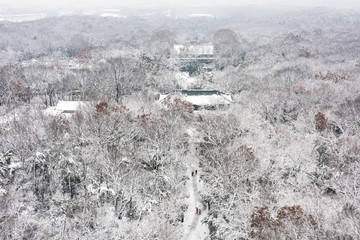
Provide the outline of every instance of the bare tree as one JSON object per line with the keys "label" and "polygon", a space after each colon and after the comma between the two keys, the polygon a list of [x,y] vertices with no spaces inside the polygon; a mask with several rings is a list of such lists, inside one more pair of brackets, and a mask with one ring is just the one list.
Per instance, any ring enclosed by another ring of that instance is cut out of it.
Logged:
{"label": "bare tree", "polygon": [[240,51],[240,44],[237,33],[230,29],[219,29],[214,33],[213,37],[214,51],[215,49],[216,58],[215,65],[216,63],[217,67],[221,69],[228,65],[234,65],[234,66],[238,65],[241,60],[243,60]]}
{"label": "bare tree", "polygon": [[156,30],[152,35],[150,40],[152,49],[152,51],[156,57],[160,59],[164,58],[168,58],[170,56],[170,52],[175,42],[176,37],[176,33],[172,32],[168,30]]}
{"label": "bare tree", "polygon": [[80,57],[89,56],[89,48],[90,46],[88,38],[85,34],[81,33],[77,33],[79,34],[74,34],[70,39],[69,41],[67,50],[69,55],[72,56],[76,56]]}
{"label": "bare tree", "polygon": [[[146,78],[145,72],[138,61],[128,58],[118,57],[120,58],[111,58],[103,65],[101,67],[98,78],[94,80],[98,82],[104,83],[101,79],[105,80],[105,85],[108,87],[103,90],[110,90],[116,102],[120,102],[123,96],[128,95],[133,92],[141,90],[144,87]],[[108,94],[109,92],[105,92],[102,94]]]}

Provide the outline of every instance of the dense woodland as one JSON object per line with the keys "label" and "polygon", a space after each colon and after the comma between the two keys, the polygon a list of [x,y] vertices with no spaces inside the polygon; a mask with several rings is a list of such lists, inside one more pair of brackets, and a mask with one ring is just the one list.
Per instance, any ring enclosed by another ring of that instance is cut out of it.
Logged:
{"label": "dense woodland", "polygon": [[[299,239],[360,240],[360,31],[360,13],[326,9],[273,13],[252,9],[237,9],[227,17],[213,19],[203,18],[173,18],[157,15],[143,17],[109,18],[90,16],[66,16],[20,23],[0,22],[0,239],[185,239],[180,215],[187,211],[185,185],[190,176],[187,167],[191,147],[196,145],[203,188],[201,199],[210,206],[204,223],[209,229],[208,239]],[[185,86],[190,89],[215,89],[232,94],[234,101],[228,109],[194,111],[191,105],[174,97],[160,104],[157,100],[158,94],[185,87],[178,73],[188,74],[192,81]],[[198,62],[180,64],[173,56],[173,44],[215,44],[215,60],[205,68]],[[60,100],[80,100],[88,103],[71,117],[49,116],[43,111]]]}

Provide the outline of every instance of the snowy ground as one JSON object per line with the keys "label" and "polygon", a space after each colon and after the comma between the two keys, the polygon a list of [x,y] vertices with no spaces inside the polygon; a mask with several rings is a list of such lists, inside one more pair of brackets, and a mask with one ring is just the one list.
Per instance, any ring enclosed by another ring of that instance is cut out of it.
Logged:
{"label": "snowy ground", "polygon": [[[206,238],[209,234],[208,227],[203,223],[203,219],[206,217],[207,213],[206,207],[203,203],[201,199],[199,194],[202,190],[202,185],[200,181],[200,177],[201,173],[199,170],[199,163],[195,153],[195,147],[193,143],[190,156],[188,160],[188,167],[187,171],[191,179],[187,183],[186,188],[188,193],[187,203],[189,207],[184,217],[184,228],[185,236],[184,240],[202,240]],[[201,210],[201,215],[196,214],[196,206]],[[198,170],[198,174],[193,176],[190,175],[194,170]]]}

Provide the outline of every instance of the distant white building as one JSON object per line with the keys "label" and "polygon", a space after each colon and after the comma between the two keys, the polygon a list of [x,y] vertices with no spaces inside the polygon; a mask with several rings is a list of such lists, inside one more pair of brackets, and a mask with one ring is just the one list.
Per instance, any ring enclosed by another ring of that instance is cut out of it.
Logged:
{"label": "distant white building", "polygon": [[212,62],[214,58],[214,47],[212,44],[202,45],[189,45],[175,44],[174,47],[174,52],[175,56],[181,60],[186,61],[195,61],[208,62]]}
{"label": "distant white building", "polygon": [[189,102],[194,106],[194,110],[204,109],[209,110],[213,110],[226,107],[230,105],[233,101],[231,95],[223,93],[217,90],[178,90],[168,94],[164,94],[160,95],[159,101],[161,102],[168,97],[175,96],[180,98],[181,100]]}
{"label": "distant white building", "polygon": [[81,101],[59,101],[55,107],[50,107],[45,110],[45,113],[49,115],[54,115],[52,116],[60,115],[69,116],[77,111],[82,107],[85,106],[85,102]]}

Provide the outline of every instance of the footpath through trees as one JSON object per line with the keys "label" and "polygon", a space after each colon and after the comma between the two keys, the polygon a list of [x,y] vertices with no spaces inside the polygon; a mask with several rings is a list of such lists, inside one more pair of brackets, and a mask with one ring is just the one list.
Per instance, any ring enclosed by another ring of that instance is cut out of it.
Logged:
{"label": "footpath through trees", "polygon": [[188,169],[187,169],[190,179],[187,183],[186,187],[188,196],[187,200],[188,208],[184,216],[184,240],[203,240],[209,235],[209,231],[207,225],[203,221],[207,214],[206,206],[201,199],[199,194],[202,190],[202,183],[200,179],[201,172],[199,169],[199,160],[196,155],[196,150],[195,145],[191,142],[191,150],[189,154],[188,163]]}

